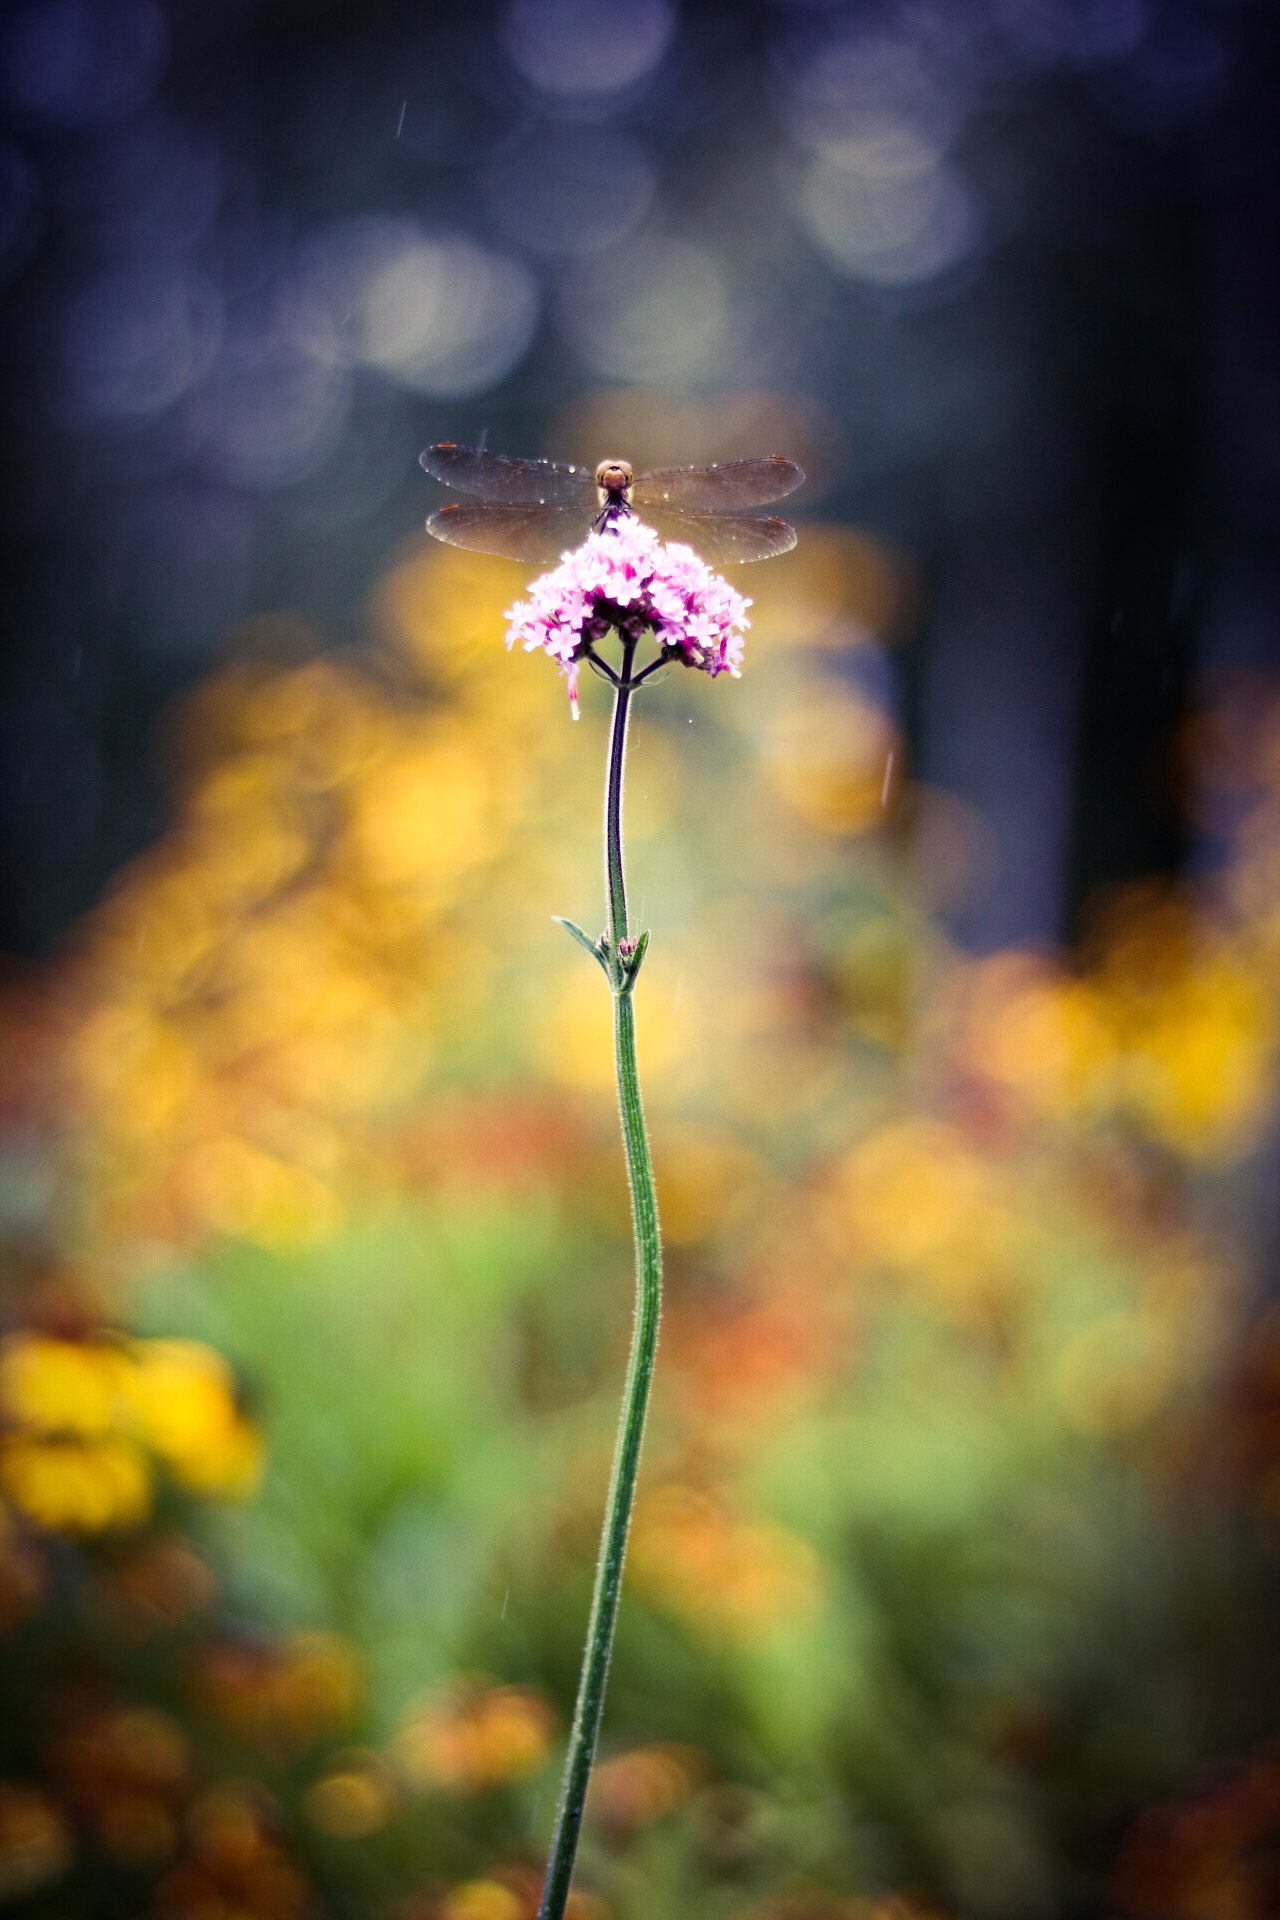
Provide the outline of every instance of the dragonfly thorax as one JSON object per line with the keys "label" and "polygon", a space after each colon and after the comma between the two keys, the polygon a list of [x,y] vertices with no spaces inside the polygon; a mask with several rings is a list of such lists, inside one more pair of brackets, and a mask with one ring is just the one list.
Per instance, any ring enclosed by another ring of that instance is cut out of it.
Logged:
{"label": "dragonfly thorax", "polygon": [[634,479],[633,468],[628,461],[616,459],[601,460],[596,470],[595,479],[601,506],[616,505],[621,503],[630,504],[630,494]]}

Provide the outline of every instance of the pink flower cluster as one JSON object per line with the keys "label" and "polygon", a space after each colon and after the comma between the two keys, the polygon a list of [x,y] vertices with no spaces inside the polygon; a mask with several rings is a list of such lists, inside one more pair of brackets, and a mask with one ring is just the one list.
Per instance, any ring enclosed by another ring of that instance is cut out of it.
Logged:
{"label": "pink flower cluster", "polygon": [[662,543],[656,531],[629,514],[592,533],[581,547],[564,554],[558,567],[531,583],[529,598],[508,609],[508,647],[519,641],[527,652],[542,647],[565,671],[575,718],[580,660],[586,648],[615,628],[625,640],[638,640],[649,631],[665,655],[714,676],[722,672],[739,674],[749,601],[740,595],[687,545]]}

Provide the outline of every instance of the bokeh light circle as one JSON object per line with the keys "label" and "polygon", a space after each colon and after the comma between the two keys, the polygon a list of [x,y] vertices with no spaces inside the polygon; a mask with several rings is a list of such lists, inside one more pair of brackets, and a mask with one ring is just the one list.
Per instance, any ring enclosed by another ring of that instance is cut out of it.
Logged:
{"label": "bokeh light circle", "polygon": [[1137,49],[1150,28],[1156,10],[1152,0],[996,0],[995,19],[1017,52],[1038,64],[1052,64],[1063,61],[1083,65],[1120,58]]}
{"label": "bokeh light circle", "polygon": [[137,258],[165,256],[199,242],[208,231],[221,203],[224,169],[217,145],[174,115],[148,110],[99,138],[94,168],[75,173],[60,183],[59,201],[92,236],[94,246],[106,253]]}
{"label": "bokeh light circle", "polygon": [[426,233],[408,221],[374,217],[341,222],[313,237],[303,251],[282,301],[285,328],[313,357],[332,365],[367,364],[412,391],[453,398],[486,390],[512,370],[528,347],[538,318],[538,293],[533,277],[519,261],[461,235]]}
{"label": "bokeh light circle", "polygon": [[654,169],[638,142],[618,129],[603,141],[595,131],[569,126],[539,126],[519,138],[490,165],[485,182],[486,196],[496,225],[511,239],[543,253],[571,255],[590,253],[625,239],[644,221],[656,191]]}
{"label": "bokeh light circle", "polygon": [[733,346],[729,289],[722,268],[710,251],[671,235],[648,235],[640,240],[582,262],[565,283],[559,307],[560,327],[582,360],[596,372],[613,377],[660,385],[694,382],[715,375]]}
{"label": "bokeh light circle", "polygon": [[526,351],[536,320],[538,301],[533,279],[519,263],[461,237],[422,240],[408,247],[373,278],[367,290],[362,313],[365,359],[403,384],[424,393],[459,396],[484,390],[509,372]]}
{"label": "bokeh light circle", "polygon": [[345,369],[325,365],[302,353],[287,339],[257,330],[246,331],[229,341],[205,385],[193,400],[192,415],[205,450],[205,464],[222,479],[251,488],[272,488],[303,480],[334,447],[346,420],[350,378]]}
{"label": "bokeh light circle", "polygon": [[887,287],[904,287],[928,281],[971,255],[981,239],[981,219],[974,199],[962,180],[928,143],[906,126],[886,122],[863,137],[830,146],[811,163],[800,188],[800,211],[807,230],[826,257],[842,275]]}
{"label": "bokeh light circle", "polygon": [[101,123],[129,112],[147,98],[167,54],[168,35],[164,17],[151,0],[36,0],[12,14],[0,45],[0,87],[18,108],[48,121],[68,125]]}
{"label": "bokeh light circle", "polygon": [[553,97],[589,97],[613,94],[637,82],[654,68],[666,50],[674,28],[674,13],[667,0],[628,0],[620,6],[615,0],[513,0],[507,11],[502,33],[506,47],[518,70],[542,92]]}
{"label": "bokeh light circle", "polygon": [[1100,67],[1092,75],[1092,92],[1113,119],[1136,132],[1162,137],[1187,127],[1212,110],[1221,99],[1233,66],[1234,51],[1228,22],[1187,13],[1162,17],[1129,58]]}
{"label": "bokeh light circle", "polygon": [[782,74],[779,102],[788,131],[799,144],[814,151],[864,136],[868,124],[888,116],[894,123],[906,123],[939,147],[947,145],[965,118],[965,91],[953,84],[946,87],[911,40],[894,35],[862,32],[838,37]]}
{"label": "bokeh light circle", "polygon": [[222,303],[214,286],[200,273],[176,267],[143,266],[102,275],[71,297],[60,322],[62,358],[70,410],[83,417],[107,421],[156,414],[180,398],[207,372],[217,354],[222,334]]}

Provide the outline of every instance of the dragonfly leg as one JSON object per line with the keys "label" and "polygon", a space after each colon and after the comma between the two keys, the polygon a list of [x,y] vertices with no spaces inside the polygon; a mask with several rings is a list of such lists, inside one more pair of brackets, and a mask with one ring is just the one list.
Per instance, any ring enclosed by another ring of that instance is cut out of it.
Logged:
{"label": "dragonfly leg", "polygon": [[610,497],[600,509],[591,523],[591,532],[602,531],[614,525],[619,518],[631,516],[632,509],[624,499]]}

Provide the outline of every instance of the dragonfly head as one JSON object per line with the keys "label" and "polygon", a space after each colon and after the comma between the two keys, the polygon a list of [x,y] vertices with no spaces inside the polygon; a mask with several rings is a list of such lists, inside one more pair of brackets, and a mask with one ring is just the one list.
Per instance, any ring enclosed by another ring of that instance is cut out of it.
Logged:
{"label": "dragonfly head", "polygon": [[628,503],[634,476],[631,464],[625,460],[606,459],[600,462],[596,470],[595,481],[600,492],[601,506],[622,500]]}

